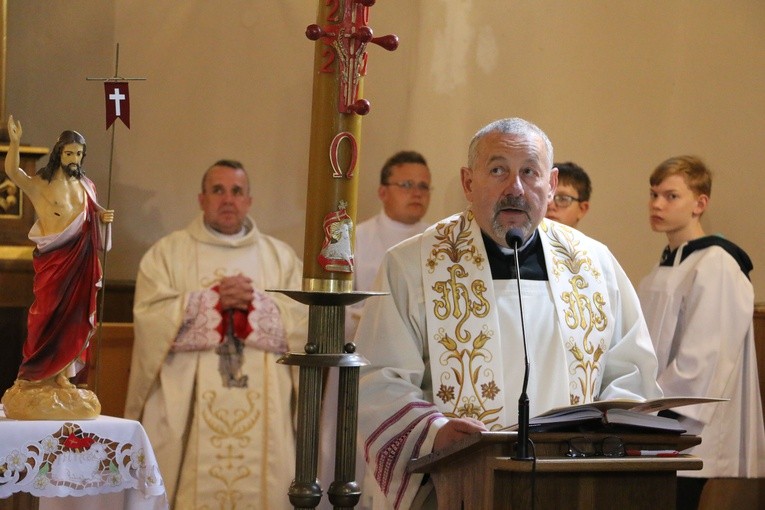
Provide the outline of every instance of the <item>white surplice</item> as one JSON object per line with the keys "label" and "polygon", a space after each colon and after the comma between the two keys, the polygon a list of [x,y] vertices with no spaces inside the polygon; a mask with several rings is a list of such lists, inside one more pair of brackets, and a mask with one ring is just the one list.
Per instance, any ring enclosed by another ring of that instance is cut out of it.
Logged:
{"label": "white surplice", "polygon": [[355,256],[356,266],[354,278],[354,288],[358,290],[367,291],[372,289],[372,285],[386,251],[404,240],[421,233],[429,226],[421,220],[413,224],[407,224],[396,221],[387,216],[383,210],[380,213],[360,223],[357,227],[355,235]]}
{"label": "white surplice", "polygon": [[[396,221],[387,216],[383,210],[380,213],[360,223],[357,227],[355,233],[355,251],[354,290],[361,291],[371,291],[377,274],[386,251],[397,244],[426,230],[428,224],[422,221],[411,224],[407,224]],[[364,303],[363,301],[346,309],[346,338],[350,340],[354,337]]]}
{"label": "white surplice", "polygon": [[683,477],[765,477],[765,435],[753,335],[753,318],[754,296],[752,285],[732,256],[717,245],[694,251],[682,261],[684,245],[677,250],[671,266],[657,266],[640,283],[639,296],[659,361],[659,383],[666,396],[728,397],[730,402],[682,407],[673,410],[681,415],[680,422],[687,431],[702,436],[702,443],[689,451],[703,460],[703,470],[681,472]]}

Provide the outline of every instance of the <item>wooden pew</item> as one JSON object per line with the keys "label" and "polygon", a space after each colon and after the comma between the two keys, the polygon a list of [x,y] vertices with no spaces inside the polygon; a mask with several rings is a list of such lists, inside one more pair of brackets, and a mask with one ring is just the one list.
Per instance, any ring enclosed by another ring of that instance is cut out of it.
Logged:
{"label": "wooden pew", "polygon": [[[91,341],[91,364],[88,376],[88,385],[90,389],[96,392],[102,407],[101,414],[123,418],[133,343],[133,323],[109,323],[105,322],[95,334]],[[99,360],[97,355],[99,342],[102,346]],[[99,362],[101,369],[97,377]]]}

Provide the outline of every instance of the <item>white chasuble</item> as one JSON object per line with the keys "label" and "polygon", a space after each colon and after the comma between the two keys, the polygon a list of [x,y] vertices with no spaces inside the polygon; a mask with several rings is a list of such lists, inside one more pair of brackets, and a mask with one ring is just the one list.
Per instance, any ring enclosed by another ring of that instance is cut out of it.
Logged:
{"label": "white chasuble", "polygon": [[277,372],[284,366],[276,364],[276,355],[248,348],[242,372],[248,377],[248,386],[244,388],[225,388],[220,385],[221,376],[218,371],[218,355],[213,351],[199,352],[196,385],[196,404],[176,500],[176,508],[230,508],[249,509],[272,508],[292,508],[287,497],[288,482],[295,475],[292,468],[295,451],[291,431],[285,435],[283,419],[289,416],[290,409],[282,404],[284,400],[278,395],[285,390],[277,386],[284,384]]}
{"label": "white chasuble", "polygon": [[[519,396],[520,385],[513,383],[523,379],[524,365],[522,336],[519,320],[511,321],[516,313],[502,314],[480,232],[470,210],[430,227],[424,234],[421,247],[430,362],[435,403],[445,417],[471,417],[481,420],[492,429],[499,429],[517,422],[517,414],[508,414],[506,403],[510,395]],[[569,400],[571,404],[591,402],[598,395],[602,374],[600,367],[601,357],[608,347],[613,328],[607,318],[610,314],[607,290],[601,276],[602,272],[570,229],[545,221],[539,228],[548,269],[550,295],[539,289],[539,282],[524,281],[522,287],[536,288],[540,299],[533,299],[527,321],[537,327],[527,329],[529,343],[539,344],[529,357],[535,371],[551,368],[558,374],[566,373]],[[549,343],[551,338],[560,338],[562,343]],[[512,374],[513,381],[508,381],[505,374]],[[555,307],[548,306],[551,297]],[[550,395],[558,393],[545,388]],[[558,322],[548,320],[554,315]],[[500,317],[508,319],[500,323]]]}
{"label": "white chasuble", "polygon": [[[280,355],[248,347],[243,351],[242,374],[247,377],[247,386],[243,388],[224,387],[219,367],[220,357],[213,349],[198,352],[195,385],[195,394],[192,424],[182,469],[176,501],[176,508],[234,508],[247,509],[270,508],[291,508],[286,494],[289,486],[284,482],[294,475],[290,462],[273,462],[279,458],[294,458],[294,443],[291,432],[287,441],[281,441],[282,427],[290,423],[289,394],[291,390],[288,368],[275,362]],[[252,278],[254,282],[264,281],[259,253],[232,252],[224,261],[205,245],[198,245],[198,271],[201,287],[208,288],[214,285],[223,277],[241,273]],[[208,332],[215,329],[219,324],[209,324]]]}
{"label": "white chasuble", "polygon": [[[125,415],[142,421],[152,442],[174,509],[232,508],[245,509],[291,509],[287,492],[294,475],[295,456],[292,401],[296,384],[289,367],[276,362],[289,343],[293,350],[305,342],[306,308],[279,293],[265,292],[265,289],[299,289],[303,267],[292,249],[282,242],[259,233],[250,220],[250,230],[243,237],[223,239],[204,228],[201,215],[185,229],[168,235],[152,247],[142,259],[136,286],[135,340]],[[224,382],[225,366],[216,350],[225,331],[215,288],[223,277],[241,274],[252,279],[256,294],[246,318],[246,337],[242,341],[240,373],[247,386],[235,388]]]}

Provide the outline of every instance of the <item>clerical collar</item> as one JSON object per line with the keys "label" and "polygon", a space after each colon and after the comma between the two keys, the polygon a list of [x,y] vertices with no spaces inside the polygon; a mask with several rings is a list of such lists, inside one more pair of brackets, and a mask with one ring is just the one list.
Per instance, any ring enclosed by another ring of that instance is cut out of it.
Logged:
{"label": "clerical collar", "polygon": [[677,265],[681,264],[690,255],[694,252],[708,248],[712,246],[718,246],[724,249],[728,254],[732,256],[739,266],[740,270],[749,278],[749,274],[753,267],[751,260],[746,252],[734,243],[725,239],[719,235],[711,235],[688,241],[672,251],[667,245],[664,249],[661,256],[660,266],[674,266],[678,255]]}
{"label": "clerical collar", "polygon": [[237,240],[242,238],[248,233],[248,229],[246,225],[243,225],[240,231],[236,233],[232,234],[225,234],[218,231],[209,226],[207,223],[204,223],[206,229],[217,238],[227,240]]}
{"label": "clerical collar", "polygon": [[[543,281],[548,280],[543,248],[539,233],[535,230],[533,234],[518,251],[521,279]],[[481,233],[488,257],[493,280],[516,279],[513,250],[502,247],[482,231]]]}

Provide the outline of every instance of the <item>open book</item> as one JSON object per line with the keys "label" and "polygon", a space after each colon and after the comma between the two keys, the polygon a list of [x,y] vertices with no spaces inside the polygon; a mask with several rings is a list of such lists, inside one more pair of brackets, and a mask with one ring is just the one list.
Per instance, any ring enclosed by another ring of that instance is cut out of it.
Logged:
{"label": "open book", "polygon": [[[605,400],[584,404],[554,408],[529,420],[529,430],[533,432],[562,431],[597,431],[618,429],[622,430],[629,429],[679,434],[685,432],[676,419],[651,414],[659,411],[683,406],[726,401],[730,399],[695,397],[665,397],[644,401],[623,399]],[[509,430],[517,430],[517,424],[507,428]]]}

